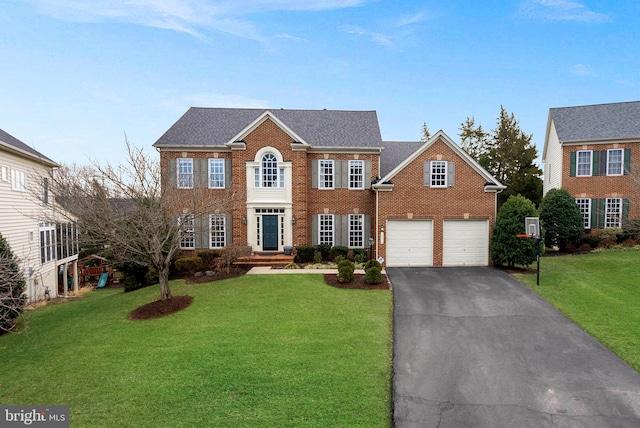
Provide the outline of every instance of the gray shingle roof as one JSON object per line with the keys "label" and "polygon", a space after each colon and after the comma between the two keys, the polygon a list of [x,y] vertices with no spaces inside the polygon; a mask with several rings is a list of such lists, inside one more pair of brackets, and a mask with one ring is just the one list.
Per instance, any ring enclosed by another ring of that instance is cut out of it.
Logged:
{"label": "gray shingle roof", "polygon": [[205,108],[192,107],[155,142],[154,147],[181,146],[200,146],[204,145],[219,146],[228,142],[268,110],[307,143],[312,146],[329,147],[381,147],[382,143],[376,111],[302,110],[274,109],[251,109]]}
{"label": "gray shingle roof", "polygon": [[618,139],[640,138],[640,101],[628,102],[556,108],[550,108],[550,115],[554,123],[558,137],[561,142],[582,141],[592,141]]}
{"label": "gray shingle roof", "polygon": [[43,160],[52,164],[56,164],[55,162],[21,141],[9,134],[4,130],[0,129],[0,141],[4,142],[4,143],[30,155],[41,160]]}
{"label": "gray shingle roof", "polygon": [[380,156],[380,169],[381,177],[384,177],[396,167],[422,146],[425,142],[411,142],[389,141],[384,141],[382,144],[384,148]]}

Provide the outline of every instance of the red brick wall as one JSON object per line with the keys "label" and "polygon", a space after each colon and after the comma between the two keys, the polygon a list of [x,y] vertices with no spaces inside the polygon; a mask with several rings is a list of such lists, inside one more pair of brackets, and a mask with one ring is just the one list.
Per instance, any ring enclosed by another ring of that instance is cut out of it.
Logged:
{"label": "red brick wall", "polygon": [[[573,197],[593,198],[629,198],[629,219],[640,219],[640,142],[635,143],[603,144],[597,144],[573,146],[563,146],[562,175],[562,185]],[[600,151],[614,148],[625,149],[631,149],[631,175],[611,176],[570,177],[570,153],[582,150],[589,150]]]}
{"label": "red brick wall", "polygon": [[[379,226],[385,226],[388,219],[432,219],[434,238],[433,246],[434,266],[441,266],[443,249],[443,220],[448,219],[489,219],[489,231],[491,231],[495,220],[496,194],[484,192],[485,179],[481,176],[461,157],[442,141],[438,140],[422,154],[395,176],[391,180],[394,186],[392,192],[379,192]],[[424,163],[432,160],[442,160],[455,163],[455,172],[454,187],[440,188],[432,188],[423,186],[423,173]],[[386,258],[386,235],[385,244],[379,246],[379,255]],[[380,237],[380,230],[378,230],[378,240]]]}

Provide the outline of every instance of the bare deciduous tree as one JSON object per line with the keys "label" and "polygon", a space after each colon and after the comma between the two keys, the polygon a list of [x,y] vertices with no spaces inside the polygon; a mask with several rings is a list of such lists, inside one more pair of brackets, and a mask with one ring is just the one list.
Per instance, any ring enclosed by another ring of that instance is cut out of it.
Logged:
{"label": "bare deciduous tree", "polygon": [[160,292],[162,300],[171,298],[169,283],[169,270],[172,262],[180,252],[181,233],[184,226],[178,219],[181,214],[200,215],[207,213],[230,212],[239,195],[230,191],[219,191],[214,198],[206,197],[204,188],[196,188],[188,190],[172,191],[162,186],[161,179],[160,162],[140,149],[127,143],[127,164],[115,167],[109,164],[101,165],[94,161],[90,167],[64,167],[59,169],[52,181],[52,187],[57,199],[77,222],[82,244],[106,247],[119,262],[134,262],[156,269],[159,277]]}

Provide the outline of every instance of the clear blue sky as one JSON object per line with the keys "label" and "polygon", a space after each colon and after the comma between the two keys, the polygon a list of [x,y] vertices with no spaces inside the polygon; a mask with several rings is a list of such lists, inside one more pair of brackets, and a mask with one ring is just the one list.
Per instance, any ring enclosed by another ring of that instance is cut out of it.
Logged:
{"label": "clear blue sky", "polygon": [[310,0],[1,0],[0,15],[0,127],[58,162],[85,164],[91,159],[122,162],[125,132],[133,144],[149,148],[190,106],[368,110],[377,110],[383,140],[420,140],[423,121],[433,133],[441,129],[458,142],[459,124],[472,115],[486,129],[494,129],[501,104],[516,116],[523,131],[531,134],[541,154],[549,107],[640,100],[640,1],[553,0],[474,1]]}

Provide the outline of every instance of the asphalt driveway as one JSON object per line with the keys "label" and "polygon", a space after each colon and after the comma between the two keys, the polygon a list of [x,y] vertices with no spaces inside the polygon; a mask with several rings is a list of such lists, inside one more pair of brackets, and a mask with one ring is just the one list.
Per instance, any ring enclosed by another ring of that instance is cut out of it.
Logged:
{"label": "asphalt driveway", "polygon": [[640,375],[529,289],[507,274],[492,268],[386,268],[394,287],[394,420],[396,428],[421,427],[455,428],[466,427],[488,428],[511,427],[640,427]]}

